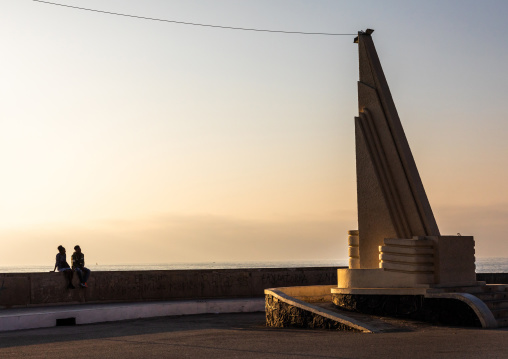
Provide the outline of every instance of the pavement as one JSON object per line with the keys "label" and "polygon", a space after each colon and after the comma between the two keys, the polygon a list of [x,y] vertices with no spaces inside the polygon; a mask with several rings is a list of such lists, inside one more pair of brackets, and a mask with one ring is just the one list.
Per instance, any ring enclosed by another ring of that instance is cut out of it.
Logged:
{"label": "pavement", "polygon": [[0,358],[95,358],[212,358],[421,358],[508,358],[508,329],[494,329],[439,327],[419,322],[400,321],[401,331],[372,334],[318,330],[266,328],[264,313],[253,313],[212,314],[173,316],[105,323],[13,331],[0,333]]}

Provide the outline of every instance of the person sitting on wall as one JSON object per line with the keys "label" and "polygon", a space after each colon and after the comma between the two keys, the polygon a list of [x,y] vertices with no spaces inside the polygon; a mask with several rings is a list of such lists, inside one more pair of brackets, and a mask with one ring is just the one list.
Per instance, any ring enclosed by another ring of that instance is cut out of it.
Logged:
{"label": "person sitting on wall", "polygon": [[84,256],[79,245],[76,245],[74,248],[75,252],[71,255],[72,263],[72,268],[77,274],[80,280],[80,286],[83,288],[87,288],[87,282],[91,272],[88,268],[85,267]]}
{"label": "person sitting on wall", "polygon": [[73,276],[73,272],[70,267],[68,263],[66,261],[66,252],[65,248],[61,245],[60,244],[57,248],[59,252],[56,256],[56,260],[55,267],[53,270],[54,273],[57,268],[59,272],[63,272],[67,280],[68,284],[67,288],[70,289],[75,289],[74,285],[72,283]]}

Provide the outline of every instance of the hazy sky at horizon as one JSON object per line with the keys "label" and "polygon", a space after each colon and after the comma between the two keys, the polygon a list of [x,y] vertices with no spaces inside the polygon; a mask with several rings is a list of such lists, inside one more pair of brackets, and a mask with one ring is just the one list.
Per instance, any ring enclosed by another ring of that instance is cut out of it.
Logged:
{"label": "hazy sky at horizon", "polygon": [[[347,230],[357,228],[353,116],[357,115],[358,54],[352,36],[309,36],[224,30],[134,19],[53,6],[28,0],[0,0],[0,166],[0,265],[52,263],[59,243],[69,249],[79,242],[89,262],[107,264],[205,261],[342,259],[347,257]],[[163,19],[228,26],[314,32],[352,33],[373,27],[375,44],[436,219],[443,234],[475,235],[477,256],[508,256],[508,140],[508,88],[508,43],[506,39],[508,3],[504,1],[411,1],[259,0],[255,1],[155,0],[62,0],[62,4]]]}

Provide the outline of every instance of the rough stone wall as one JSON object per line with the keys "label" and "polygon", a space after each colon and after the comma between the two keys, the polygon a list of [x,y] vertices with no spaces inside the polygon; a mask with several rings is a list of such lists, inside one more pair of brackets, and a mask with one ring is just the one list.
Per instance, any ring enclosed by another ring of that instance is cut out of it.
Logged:
{"label": "rough stone wall", "polygon": [[358,329],[352,328],[342,323],[327,318],[320,315],[286,303],[271,295],[265,295],[265,302],[266,325],[270,327],[276,327],[280,328],[285,327],[291,327],[311,329],[322,329],[361,332]]}
{"label": "rough stone wall", "polygon": [[419,311],[423,306],[424,297],[421,295],[374,295],[340,294],[332,294],[332,301],[337,307],[351,311],[374,315],[402,317],[407,316]]}
{"label": "rough stone wall", "polygon": [[342,309],[368,314],[419,320],[436,324],[481,327],[481,323],[474,311],[465,303],[461,301],[453,299],[449,299],[425,298],[420,295],[364,295],[332,294],[332,300],[333,304]]}
{"label": "rough stone wall", "polygon": [[126,302],[216,298],[263,297],[265,288],[292,286],[337,284],[336,267],[325,268],[288,268],[203,270],[138,271],[92,272],[87,289],[79,289],[77,275],[74,276],[74,284],[77,288],[73,290],[66,289],[66,282],[62,273],[12,273],[0,274],[0,308],[76,303]]}

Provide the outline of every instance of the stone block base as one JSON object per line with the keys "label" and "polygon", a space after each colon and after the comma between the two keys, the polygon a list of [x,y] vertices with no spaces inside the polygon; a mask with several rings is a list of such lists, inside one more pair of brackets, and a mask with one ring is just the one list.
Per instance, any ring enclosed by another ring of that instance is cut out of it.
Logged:
{"label": "stone block base", "polygon": [[342,309],[357,312],[374,315],[394,317],[418,320],[438,324],[464,326],[482,327],[482,323],[473,309],[467,304],[459,300],[444,298],[425,298],[424,295],[384,295],[344,294],[332,293],[332,300],[333,304]]}
{"label": "stone block base", "polygon": [[404,288],[429,287],[429,283],[433,283],[433,274],[407,273],[391,271],[381,268],[377,269],[338,269],[337,273],[338,283],[338,288]]}
{"label": "stone block base", "polygon": [[322,329],[346,331],[360,332],[362,331],[352,327],[328,318],[313,312],[288,303],[272,295],[265,294],[265,301],[266,325],[270,327],[290,327],[314,329]]}

